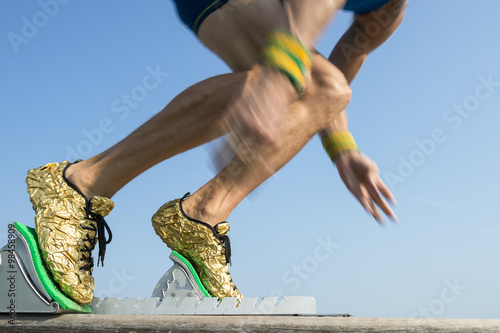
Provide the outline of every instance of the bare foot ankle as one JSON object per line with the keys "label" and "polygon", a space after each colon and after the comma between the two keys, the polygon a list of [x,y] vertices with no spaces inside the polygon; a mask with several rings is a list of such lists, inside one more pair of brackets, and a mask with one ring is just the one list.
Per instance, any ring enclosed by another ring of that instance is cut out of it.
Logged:
{"label": "bare foot ankle", "polygon": [[204,204],[198,203],[193,197],[189,197],[181,202],[181,207],[183,212],[185,216],[191,219],[198,220],[213,226],[225,220],[226,217],[221,218],[216,214],[211,214]]}
{"label": "bare foot ankle", "polygon": [[88,200],[97,195],[96,193],[91,190],[88,186],[86,186],[85,176],[83,176],[84,172],[82,168],[78,164],[72,164],[65,170],[64,175],[65,179],[74,187]]}

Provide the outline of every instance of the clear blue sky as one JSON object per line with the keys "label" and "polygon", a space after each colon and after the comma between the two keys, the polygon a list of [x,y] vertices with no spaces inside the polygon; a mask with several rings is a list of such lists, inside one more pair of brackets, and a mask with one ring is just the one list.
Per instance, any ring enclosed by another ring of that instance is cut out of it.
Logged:
{"label": "clear blue sky", "polygon": [[[346,190],[316,137],[287,166],[244,201],[230,217],[233,255],[232,278],[246,296],[268,296],[272,294],[315,296],[321,313],[351,312],[358,316],[466,318],[498,318],[500,314],[500,250],[498,152],[500,113],[500,45],[497,26],[500,1],[484,0],[466,2],[414,0],[408,6],[406,19],[393,38],[371,55],[353,85],[353,99],[348,109],[351,129],[362,151],[375,160],[397,199],[400,224],[379,228]],[[104,1],[88,0],[47,8],[53,16],[44,16],[39,1],[2,1],[0,5],[0,81],[2,120],[1,206],[0,241],[5,242],[8,222],[17,221],[33,226],[33,214],[24,182],[27,169],[72,157],[70,151],[89,157],[116,143],[167,104],[180,91],[201,80],[230,70],[196,40],[178,19],[171,1]],[[169,267],[169,251],[152,230],[150,217],[163,203],[198,188],[213,176],[206,147],[200,147],[160,164],[133,181],[114,197],[116,208],[107,219],[115,235],[106,255],[105,268],[95,268],[96,296],[149,296],[157,281]],[[155,68],[165,73],[158,85],[128,110],[120,100],[121,94],[141,93],[142,79]],[[341,13],[317,44],[320,51],[327,54],[351,21],[350,13]],[[28,37],[15,47],[9,39],[14,34]],[[92,143],[85,135],[103,127]],[[27,26],[36,21],[39,27],[31,31]],[[320,245],[334,243],[326,249]]]}

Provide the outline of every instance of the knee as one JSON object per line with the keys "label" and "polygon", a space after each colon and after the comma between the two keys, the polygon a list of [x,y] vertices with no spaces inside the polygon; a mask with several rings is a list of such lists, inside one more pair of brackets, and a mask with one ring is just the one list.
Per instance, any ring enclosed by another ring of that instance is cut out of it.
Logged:
{"label": "knee", "polygon": [[348,82],[345,77],[343,73],[335,67],[334,68],[336,73],[334,77],[324,89],[328,91],[327,93],[330,98],[336,100],[339,106],[342,110],[346,108],[351,100],[352,92]]}
{"label": "knee", "polygon": [[324,99],[327,104],[336,106],[333,109],[339,109],[339,112],[346,108],[351,99],[352,92],[348,82],[343,73],[326,59],[319,55],[316,57],[312,74],[313,85],[316,92],[317,97]]}
{"label": "knee", "polygon": [[342,110],[346,109],[351,100],[352,92],[350,87],[344,75],[340,73],[341,75],[334,80],[336,81],[330,81],[330,83],[323,89],[321,93],[325,95],[334,105],[332,108],[327,109],[331,111],[328,116],[333,120]]}
{"label": "knee", "polygon": [[351,97],[351,90],[345,77],[341,71],[327,60],[318,54],[313,57],[312,84],[305,94],[300,100],[305,107],[304,120],[309,128],[315,133],[330,124],[338,115],[342,111],[346,108],[350,101]]}

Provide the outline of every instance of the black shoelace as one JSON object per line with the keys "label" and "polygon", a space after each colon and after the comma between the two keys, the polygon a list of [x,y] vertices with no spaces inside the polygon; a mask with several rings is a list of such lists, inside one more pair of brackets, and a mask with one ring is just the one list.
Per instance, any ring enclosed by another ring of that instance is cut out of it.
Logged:
{"label": "black shoelace", "polygon": [[219,235],[219,239],[220,239],[225,251],[225,256],[227,264],[231,264],[231,248],[229,236],[225,235],[221,236],[222,235]]}
{"label": "black shoelace", "polygon": [[[225,235],[219,235],[217,231],[215,231],[216,236],[221,242],[225,250],[225,256],[226,262],[227,264],[231,264],[231,248],[229,236]],[[181,203],[182,201],[190,196],[190,192],[188,192],[180,199]]]}
{"label": "black shoelace", "polygon": [[[96,222],[96,226],[87,227],[82,225],[82,229],[94,231],[97,237],[97,241],[99,244],[98,261],[97,265],[99,266],[99,262],[103,265],[106,249],[106,245],[110,243],[112,239],[112,233],[108,225],[103,216],[97,213],[92,212],[89,208],[86,208],[87,218]],[[87,233],[86,238],[82,239],[82,243],[83,242],[87,241],[91,243],[91,247],[84,246],[80,251],[88,253],[88,256],[83,256],[80,260],[88,262],[88,263],[80,268],[81,269],[92,270],[94,262],[91,253],[96,244],[96,237],[91,238]],[[107,231],[109,238],[110,239],[106,239],[106,231]]]}
{"label": "black shoelace", "polygon": [[[231,248],[229,236],[225,235],[222,236],[220,235],[218,236],[224,248],[225,252],[226,263],[230,265],[231,265]],[[232,288],[233,290],[237,290],[236,287],[233,282],[232,277],[230,280],[232,284]]]}

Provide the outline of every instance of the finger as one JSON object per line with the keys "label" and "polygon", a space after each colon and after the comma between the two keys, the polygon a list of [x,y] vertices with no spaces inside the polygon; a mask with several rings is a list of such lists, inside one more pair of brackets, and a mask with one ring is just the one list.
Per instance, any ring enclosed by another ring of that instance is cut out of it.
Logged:
{"label": "finger", "polygon": [[[397,205],[397,204],[391,192],[388,187],[387,187],[380,178],[381,177],[377,177],[373,184],[375,187],[374,191],[377,191],[383,195],[386,199],[392,203],[392,204]],[[394,222],[399,222],[398,218],[394,212],[381,197],[380,199],[382,203],[383,201],[383,207],[379,205],[387,216]]]}
{"label": "finger", "polygon": [[[388,200],[394,205],[397,206],[397,204],[396,200],[387,186],[380,180],[380,181],[377,185],[378,188],[380,192]],[[393,222],[399,222],[399,219],[391,208],[389,208],[391,214],[386,216],[389,216]]]}
{"label": "finger", "polygon": [[367,212],[371,215],[373,215],[373,213],[369,204],[365,197],[365,196],[359,183],[358,182],[355,186],[351,184],[348,187],[350,191],[355,197]]}
{"label": "finger", "polygon": [[368,192],[365,187],[358,182],[353,183],[347,183],[349,191],[353,194],[367,212],[369,214],[374,217],[377,222],[381,225],[385,225],[381,215],[376,208],[372,201]]}
{"label": "finger", "polygon": [[397,202],[395,198],[390,190],[387,186],[381,179],[382,178],[378,177],[376,184],[377,187],[379,192],[388,200],[392,203],[392,204],[397,205]]}
{"label": "finger", "polygon": [[397,220],[396,216],[385,200],[382,199],[377,190],[377,187],[374,182],[370,181],[367,185],[366,188],[367,192],[368,192],[372,202],[376,203],[380,208],[388,217],[392,219]]}
{"label": "finger", "polygon": [[382,216],[377,208],[375,204],[372,200],[368,199],[365,200],[368,201],[370,209],[374,218],[379,224],[379,225],[383,226],[385,225],[385,221],[384,221]]}
{"label": "finger", "polygon": [[382,180],[379,174],[374,172],[369,172],[371,173],[365,176],[365,180],[366,180],[372,183],[373,187],[383,194],[384,197],[392,203],[396,204],[396,201],[392,193],[388,187]]}
{"label": "finger", "polygon": [[367,212],[369,214],[373,216],[375,215],[375,213],[372,209],[371,205],[370,205],[369,201],[364,198],[363,197],[360,201]]}
{"label": "finger", "polygon": [[369,211],[373,217],[380,225],[384,225],[384,221],[382,216],[378,210],[376,206],[370,196],[370,194],[367,188],[363,186],[362,188],[361,186],[361,190],[363,194],[363,199],[366,203],[369,209]]}

